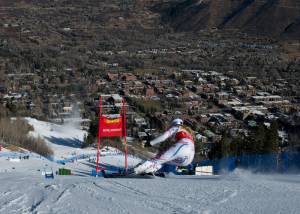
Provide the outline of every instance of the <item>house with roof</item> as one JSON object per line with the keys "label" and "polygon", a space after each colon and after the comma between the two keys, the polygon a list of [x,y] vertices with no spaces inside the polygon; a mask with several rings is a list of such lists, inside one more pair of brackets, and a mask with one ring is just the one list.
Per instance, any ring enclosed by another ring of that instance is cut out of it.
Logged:
{"label": "house with roof", "polygon": [[121,73],[119,77],[120,80],[125,81],[136,81],[137,79],[137,78],[134,74],[130,73]]}
{"label": "house with roof", "polygon": [[233,112],[236,116],[236,117],[244,120],[245,119],[250,115],[255,116],[255,115],[264,117],[268,111],[268,110],[265,106],[259,105],[257,106],[236,106],[232,107]]}
{"label": "house with roof", "polygon": [[110,81],[117,81],[119,77],[119,74],[117,73],[108,72],[106,75],[106,79]]}

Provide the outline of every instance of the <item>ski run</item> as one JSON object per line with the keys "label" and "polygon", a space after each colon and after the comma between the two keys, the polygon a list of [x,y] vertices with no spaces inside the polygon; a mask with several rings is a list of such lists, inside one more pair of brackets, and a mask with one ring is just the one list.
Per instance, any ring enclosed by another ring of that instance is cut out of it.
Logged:
{"label": "ski run", "polygon": [[[239,170],[214,178],[188,179],[184,177],[179,178],[170,176],[165,178],[157,177],[153,179],[110,179],[92,177],[91,172],[95,165],[96,150],[92,148],[81,149],[80,145],[86,133],[80,129],[78,120],[72,120],[63,125],[58,125],[40,121],[30,118],[25,119],[34,127],[33,136],[42,136],[54,151],[53,161],[48,160],[36,154],[27,152],[29,159],[19,159],[19,155],[4,149],[0,153],[0,214],[51,213],[70,213],[74,214],[81,213],[112,213],[116,214],[141,213],[173,213],[194,214],[223,213],[299,213],[300,207],[300,175],[295,174],[291,175],[270,174],[266,175],[258,174],[253,174],[247,171]],[[101,162],[112,168],[117,168],[123,166],[124,157],[122,153],[111,148],[102,151]],[[57,171],[61,166],[72,170],[72,176],[59,176],[54,174],[55,179],[45,179],[44,173],[48,171]],[[131,167],[139,163],[140,159],[130,156],[129,163]],[[58,164],[61,160],[65,165]]]}

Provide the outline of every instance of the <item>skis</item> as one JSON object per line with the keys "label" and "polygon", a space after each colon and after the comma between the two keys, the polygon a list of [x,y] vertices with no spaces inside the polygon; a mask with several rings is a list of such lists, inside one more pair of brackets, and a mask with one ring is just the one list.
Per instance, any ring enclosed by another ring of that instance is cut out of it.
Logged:
{"label": "skis", "polygon": [[142,174],[128,173],[124,172],[116,173],[107,173],[104,171],[102,171],[103,177],[106,178],[124,178],[131,179],[129,178],[134,179],[151,179],[155,178],[155,176],[151,174]]}
{"label": "skis", "polygon": [[129,178],[134,179],[152,179],[156,177],[152,175],[146,175],[130,174],[107,174],[103,176],[105,177],[103,178],[124,178],[131,179]]}
{"label": "skis", "polygon": [[106,178],[112,178],[137,179],[152,179],[156,178],[175,179],[189,179],[208,180],[216,180],[221,179],[221,176],[217,175],[202,176],[196,175],[180,175],[170,174],[160,175],[140,174],[130,174],[116,173],[112,173],[110,174],[104,174],[103,177]]}
{"label": "skis", "polygon": [[103,169],[102,173],[104,178],[118,178],[137,179],[152,179],[156,178],[175,179],[191,179],[208,180],[212,180],[221,179],[222,177],[223,176],[217,175],[183,175],[171,173],[166,173],[146,174],[136,174],[132,172],[128,172],[112,173],[106,173]]}

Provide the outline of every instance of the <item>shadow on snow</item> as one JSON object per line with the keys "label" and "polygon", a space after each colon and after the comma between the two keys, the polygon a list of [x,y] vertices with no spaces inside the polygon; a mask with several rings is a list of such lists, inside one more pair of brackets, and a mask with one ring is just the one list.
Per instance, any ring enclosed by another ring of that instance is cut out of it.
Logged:
{"label": "shadow on snow", "polygon": [[67,146],[75,148],[80,148],[82,143],[83,142],[75,138],[59,138],[51,136],[52,137],[45,137],[45,139],[54,144],[58,145]]}

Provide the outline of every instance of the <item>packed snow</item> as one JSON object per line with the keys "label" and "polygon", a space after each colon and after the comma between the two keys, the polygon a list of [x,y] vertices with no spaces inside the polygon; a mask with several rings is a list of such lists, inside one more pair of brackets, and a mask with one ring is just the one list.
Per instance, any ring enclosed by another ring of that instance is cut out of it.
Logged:
{"label": "packed snow", "polygon": [[0,213],[114,213],[226,213],[299,213],[300,181],[300,176],[266,175],[254,175],[239,171],[231,175],[220,179],[199,180],[169,179],[162,178],[148,179],[109,179],[89,177],[72,176],[68,177],[56,176],[54,180],[46,180],[38,174],[26,172],[2,173],[0,179]]}
{"label": "packed snow", "polygon": [[[86,132],[80,129],[80,120],[75,118],[74,120],[68,121],[62,125],[41,121],[31,118],[26,118],[29,124],[33,126],[34,130],[30,134],[35,137],[39,136],[43,138],[54,151],[54,159],[57,160],[69,158],[74,155],[78,153],[78,154],[82,154],[81,145],[85,135],[86,135]],[[83,151],[87,153],[92,151]]]}
{"label": "packed snow", "polygon": [[[20,162],[9,160],[10,154],[15,160],[20,155],[7,150],[0,152],[0,213],[75,213],[113,213],[118,214],[127,213],[204,213],[299,213],[300,207],[300,175],[285,175],[275,174],[271,175],[253,174],[247,171],[237,170],[232,173],[209,179],[179,179],[154,177],[154,179],[106,179],[102,177],[95,178],[90,175],[92,170],[95,166],[95,149],[81,149],[80,145],[85,133],[76,126],[70,127],[51,124],[33,119],[27,118],[30,124],[34,125],[35,131],[31,134],[43,137],[54,150],[54,161],[49,160],[32,153],[27,153],[30,157],[29,159],[19,158]],[[104,157],[100,161],[109,169],[117,169],[124,164],[124,155],[116,150],[108,148]],[[54,179],[46,179],[43,172],[50,171],[56,172],[61,166],[72,170],[72,176],[61,176],[54,174]],[[64,165],[57,164],[56,160],[78,157],[79,154],[84,156],[78,159],[73,159]],[[131,156],[129,160],[130,166],[137,164],[140,160]]]}

